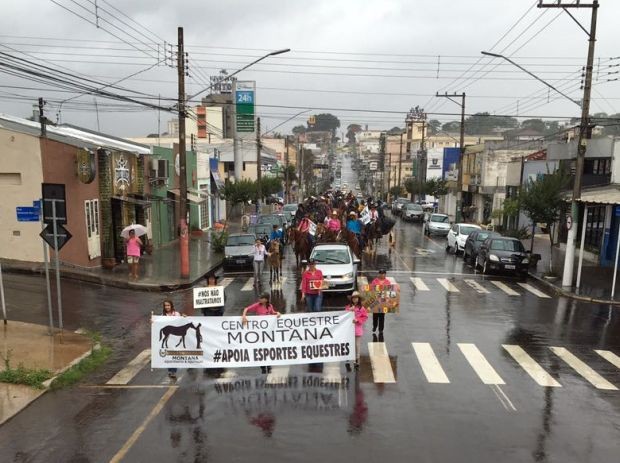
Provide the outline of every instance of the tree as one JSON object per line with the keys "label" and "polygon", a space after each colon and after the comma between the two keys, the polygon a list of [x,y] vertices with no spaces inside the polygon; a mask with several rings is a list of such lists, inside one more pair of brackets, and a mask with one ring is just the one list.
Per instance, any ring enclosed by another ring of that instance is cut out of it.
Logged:
{"label": "tree", "polygon": [[303,125],[299,125],[294,127],[293,126],[292,132],[293,134],[298,135],[304,134],[306,131],[306,127]]}
{"label": "tree", "polygon": [[336,130],[340,127],[340,123],[339,119],[335,116],[329,113],[322,113],[314,116],[315,123],[311,128],[308,124],[308,131],[330,131],[332,135],[332,138],[335,137]]}
{"label": "tree", "polygon": [[620,136],[620,113],[616,113],[609,116],[609,118],[616,119],[612,121],[607,120],[604,124],[604,135]]}
{"label": "tree", "polygon": [[547,121],[545,124],[545,135],[555,134],[559,132],[560,130],[560,122],[558,121]]}
{"label": "tree", "polygon": [[487,134],[492,134],[496,128],[517,128],[519,124],[517,119],[512,117],[495,116],[485,112],[481,113],[477,113],[465,119],[465,133],[470,135]]}
{"label": "tree", "polygon": [[256,182],[246,179],[242,179],[233,183],[228,180],[226,180],[223,192],[223,197],[228,203],[229,208],[227,216],[228,218],[232,210],[236,204],[247,203],[256,198],[257,191],[256,186]]}
{"label": "tree", "polygon": [[428,131],[430,135],[434,135],[438,133],[441,128],[442,125],[440,121],[436,119],[433,119],[429,120],[427,125],[428,127]]}
{"label": "tree", "polygon": [[411,195],[411,199],[413,202],[415,194],[416,195],[420,195],[424,192],[423,189],[423,184],[421,188],[421,186],[418,180],[413,178],[409,178],[407,179],[406,179],[404,184],[405,190]]}
{"label": "tree", "polygon": [[262,197],[260,199],[264,199],[269,196],[281,192],[283,188],[282,185],[282,179],[278,177],[261,177],[261,183],[260,181],[261,189],[261,193]]}
{"label": "tree", "polygon": [[442,131],[447,132],[458,132],[460,129],[460,122],[456,121],[449,121],[451,122],[444,123],[441,127]]}
{"label": "tree", "polygon": [[521,124],[521,128],[524,129],[530,129],[541,133],[541,134],[545,132],[546,130],[546,125],[544,121],[540,119],[526,119],[528,120],[524,120]]}
{"label": "tree", "polygon": [[362,127],[358,124],[351,124],[347,126],[347,130],[346,137],[348,141],[348,144],[352,145],[356,143],[356,134],[362,131]]}
{"label": "tree", "polygon": [[424,192],[427,194],[437,197],[446,195],[448,192],[447,181],[442,178],[432,178],[425,181]]}
{"label": "tree", "polygon": [[303,170],[302,175],[302,180],[305,192],[313,191],[314,183],[315,180],[313,164],[314,164],[314,156],[312,150],[306,149],[301,149],[302,166]]}
{"label": "tree", "polygon": [[399,197],[402,196],[403,191],[401,187],[397,185],[395,186],[390,187],[389,192],[392,198],[394,199]]}
{"label": "tree", "polygon": [[393,127],[389,130],[387,132],[388,135],[399,135],[404,132],[404,130],[396,126],[394,127]]}
{"label": "tree", "polygon": [[563,193],[567,186],[569,178],[563,171],[558,170],[553,173],[548,173],[537,179],[536,181],[530,180],[519,196],[519,205],[524,214],[530,218],[533,229],[537,223],[542,223],[546,225],[549,236],[551,252],[550,254],[549,271],[552,272],[552,257],[554,242],[553,236],[554,228],[559,219],[565,200]]}

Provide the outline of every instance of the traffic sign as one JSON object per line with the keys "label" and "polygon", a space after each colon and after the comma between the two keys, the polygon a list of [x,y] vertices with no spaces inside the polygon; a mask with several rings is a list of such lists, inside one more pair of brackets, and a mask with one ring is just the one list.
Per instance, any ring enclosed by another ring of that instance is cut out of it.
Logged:
{"label": "traffic sign", "polygon": [[[44,223],[49,224],[53,223],[55,218],[56,223],[63,225],[67,223],[66,210],[65,185],[63,184],[42,183],[43,216]],[[55,215],[53,208],[55,202]]]}
{"label": "traffic sign", "polygon": [[[56,227],[57,229],[57,233],[58,251],[62,249],[62,248],[72,237],[69,231],[65,229],[62,225],[58,224]],[[43,229],[40,235],[47,244],[53,249],[55,249],[54,230],[54,224],[48,224],[45,229]]]}
{"label": "traffic sign", "polygon": [[40,209],[35,207],[16,207],[17,222],[38,222],[40,219]]}

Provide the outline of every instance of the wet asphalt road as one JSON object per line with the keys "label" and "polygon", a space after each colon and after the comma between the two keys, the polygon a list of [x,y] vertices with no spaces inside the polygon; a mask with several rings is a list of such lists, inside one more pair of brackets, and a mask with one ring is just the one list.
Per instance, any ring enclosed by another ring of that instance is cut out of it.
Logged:
{"label": "wet asphalt road", "polygon": [[[258,368],[240,369],[229,372],[182,371],[177,388],[170,388],[164,371],[142,368],[126,389],[99,387],[148,346],[149,312],[158,308],[164,295],[134,292],[64,281],[65,327],[97,330],[114,349],[112,360],[78,387],[46,394],[0,429],[0,461],[31,462],[105,462],[120,454],[127,462],[231,462],[315,461],[338,462],[412,461],[432,462],[619,462],[620,448],[620,391],[603,389],[609,386],[620,388],[620,369],[594,350],[620,352],[620,312],[607,306],[582,303],[554,296],[535,282],[477,275],[456,256],[446,254],[443,238],[424,238],[418,224],[396,224],[396,249],[390,254],[383,242],[375,256],[365,256],[362,274],[372,280],[378,268],[385,267],[401,286],[401,314],[388,314],[383,339],[374,339],[368,328],[364,338],[360,372],[347,374],[343,365],[337,365],[340,384],[325,384],[327,366],[293,366],[279,384],[269,384]],[[6,278],[9,312],[12,319],[46,323],[45,289],[39,278],[9,274]],[[276,306],[284,312],[302,311],[296,290],[300,280],[290,253],[284,261],[286,281],[273,295]],[[254,291],[246,287],[250,274],[229,273],[226,315],[235,315],[255,299]],[[375,383],[366,342],[384,341],[396,381],[391,384]],[[504,345],[520,347],[555,380],[556,387],[542,386],[509,353]],[[191,307],[191,291],[180,291],[170,295],[178,307]],[[565,361],[567,352],[578,358],[607,384],[582,368],[573,368]],[[346,301],[344,296],[327,297],[325,308],[341,309]],[[344,179],[353,187],[352,176]]]}

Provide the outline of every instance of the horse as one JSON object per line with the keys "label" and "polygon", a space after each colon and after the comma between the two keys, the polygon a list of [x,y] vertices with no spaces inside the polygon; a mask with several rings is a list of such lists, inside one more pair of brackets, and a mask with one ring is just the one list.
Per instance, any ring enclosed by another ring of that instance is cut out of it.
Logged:
{"label": "horse", "polygon": [[175,347],[177,347],[182,343],[184,348],[186,348],[185,341],[185,336],[187,335],[187,331],[191,328],[196,331],[196,340],[197,344],[196,349],[200,349],[200,345],[202,341],[202,336],[200,330],[201,322],[195,327],[193,323],[189,323],[181,326],[168,325],[164,327],[160,330],[159,341],[162,341],[161,348],[168,348],[168,337],[171,335],[179,336],[181,338]]}
{"label": "horse", "polygon": [[281,252],[281,245],[279,240],[271,240],[269,243],[269,248],[268,250],[269,254],[268,259],[270,266],[270,283],[275,281],[278,282],[280,281],[282,269]]}
{"label": "horse", "polygon": [[296,228],[291,228],[289,234],[290,241],[293,243],[293,248],[296,258],[296,263],[299,268],[300,261],[309,259],[310,254],[311,250],[311,246],[309,240],[309,232],[299,232]]}
{"label": "horse", "polygon": [[376,248],[380,239],[383,236],[382,233],[379,221],[375,221],[373,222],[369,222],[364,228],[364,232],[365,240],[368,244],[370,252],[376,252]]}
{"label": "horse", "polygon": [[341,231],[341,235],[343,236],[345,241],[351,249],[354,254],[357,258],[361,258],[361,253],[360,244],[356,235],[356,234],[345,228],[344,231]]}

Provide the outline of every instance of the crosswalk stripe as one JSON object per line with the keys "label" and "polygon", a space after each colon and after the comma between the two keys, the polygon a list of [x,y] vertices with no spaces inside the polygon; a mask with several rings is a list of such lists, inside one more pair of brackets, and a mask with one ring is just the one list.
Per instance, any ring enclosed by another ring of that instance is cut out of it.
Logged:
{"label": "crosswalk stripe", "polygon": [[418,277],[411,277],[410,280],[416,289],[420,291],[429,291],[429,290],[428,286],[424,283],[422,279]]}
{"label": "crosswalk stripe", "polygon": [[449,292],[460,292],[457,287],[452,284],[448,279],[444,278],[437,278],[437,281]]}
{"label": "crosswalk stripe", "polygon": [[561,347],[552,347],[549,348],[559,357],[585,379],[598,389],[607,390],[618,390],[617,387],[612,384],[604,378],[565,348]]}
{"label": "crosswalk stripe", "polygon": [[413,342],[412,345],[419,363],[426,378],[429,383],[437,383],[446,384],[450,382],[446,374],[440,364],[434,352],[430,343],[425,343]]}
{"label": "crosswalk stripe", "polygon": [[224,287],[225,288],[231,283],[234,281],[234,278],[233,278],[225,277],[227,278],[223,278],[219,284],[219,285]]}
{"label": "crosswalk stripe", "polygon": [[523,288],[535,295],[541,298],[549,298],[551,297],[536,288],[530,285],[531,284],[523,283],[519,282],[518,284]]}
{"label": "crosswalk stripe", "polygon": [[241,289],[241,291],[252,291],[254,286],[254,282],[253,278],[248,278],[248,279],[244,285]]}
{"label": "crosswalk stripe", "polygon": [[146,349],[141,352],[122,369],[113,376],[106,384],[113,385],[119,385],[128,384],[138,373],[141,369],[147,365],[151,358],[151,349]]}
{"label": "crosswalk stripe", "polygon": [[501,345],[513,358],[532,378],[535,382],[541,386],[548,387],[561,387],[561,385],[548,373],[528,354],[520,346],[514,345]]}
{"label": "crosswalk stripe", "polygon": [[371,363],[374,381],[376,383],[394,383],[396,382],[385,343],[381,342],[369,342],[368,347],[369,355]]}
{"label": "crosswalk stripe", "polygon": [[492,285],[493,284],[507,294],[511,296],[519,296],[520,294],[512,289],[502,282],[501,281],[491,280]]}
{"label": "crosswalk stripe", "polygon": [[620,368],[620,357],[612,352],[611,351],[603,350],[595,350],[595,352],[618,368]]}
{"label": "crosswalk stripe", "polygon": [[358,288],[361,288],[369,284],[368,279],[366,276],[358,276],[357,278],[357,282]]}
{"label": "crosswalk stripe", "polygon": [[272,385],[279,384],[286,384],[289,375],[290,367],[289,365],[284,365],[280,366],[275,366],[271,368],[271,372],[267,375],[266,384]]}
{"label": "crosswalk stripe", "polygon": [[491,385],[502,385],[506,383],[503,380],[490,364],[479,350],[474,344],[466,343],[458,343],[457,345],[471,366],[484,384]]}
{"label": "crosswalk stripe", "polygon": [[326,362],[323,367],[323,378],[326,383],[342,383],[342,378],[340,370],[340,362]]}
{"label": "crosswalk stripe", "polygon": [[481,294],[489,294],[489,291],[481,285],[476,281],[471,279],[464,279],[465,283],[467,284],[478,293]]}

